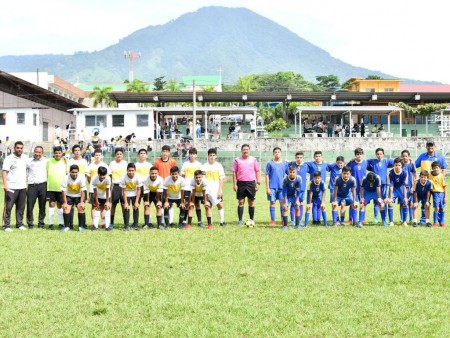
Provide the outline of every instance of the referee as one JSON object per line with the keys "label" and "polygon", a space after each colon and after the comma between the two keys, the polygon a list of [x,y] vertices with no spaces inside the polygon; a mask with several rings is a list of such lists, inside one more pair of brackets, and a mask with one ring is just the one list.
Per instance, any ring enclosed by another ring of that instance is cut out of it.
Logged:
{"label": "referee", "polygon": [[240,227],[243,223],[242,219],[244,210],[245,198],[248,200],[249,219],[254,220],[255,207],[254,206],[254,201],[256,197],[256,193],[259,189],[260,183],[261,185],[260,168],[257,159],[250,155],[250,146],[244,143],[241,147],[241,152],[242,156],[235,159],[232,166],[233,178],[233,185],[238,201],[238,216],[239,220],[238,224]]}
{"label": "referee", "polygon": [[33,229],[34,225],[34,218],[33,211],[36,201],[38,201],[39,210],[38,223],[39,229],[43,229],[46,215],[45,209],[46,205],[47,177],[47,173],[46,169],[47,159],[43,155],[43,146],[36,146],[34,150],[34,154],[27,164],[27,179],[28,183],[27,198],[27,222],[29,229]]}

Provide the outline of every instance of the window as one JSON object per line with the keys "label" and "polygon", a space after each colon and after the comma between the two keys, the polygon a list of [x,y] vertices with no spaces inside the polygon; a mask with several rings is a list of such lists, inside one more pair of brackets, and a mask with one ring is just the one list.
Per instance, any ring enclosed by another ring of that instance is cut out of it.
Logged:
{"label": "window", "polygon": [[35,112],[33,115],[33,126],[37,126],[37,115]]}
{"label": "window", "polygon": [[148,115],[136,115],[137,119],[137,127],[148,127],[149,125],[148,119]]}
{"label": "window", "polygon": [[25,125],[25,113],[17,113],[17,125]]}
{"label": "window", "polygon": [[365,92],[375,92],[375,88],[367,88],[366,87]]}
{"label": "window", "polygon": [[124,127],[124,115],[113,115],[112,118],[112,126],[115,127]]}
{"label": "window", "polygon": [[394,92],[394,88],[386,88],[385,87],[384,92]]}
{"label": "window", "polygon": [[102,115],[98,116],[86,116],[85,119],[85,126],[88,127],[106,127],[106,117],[105,115]]}

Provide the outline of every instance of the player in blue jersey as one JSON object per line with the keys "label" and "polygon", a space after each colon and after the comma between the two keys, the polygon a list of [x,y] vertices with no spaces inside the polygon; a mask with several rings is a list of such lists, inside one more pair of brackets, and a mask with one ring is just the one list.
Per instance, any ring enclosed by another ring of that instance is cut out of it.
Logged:
{"label": "player in blue jersey", "polygon": [[282,188],[284,176],[285,176],[287,163],[281,159],[281,150],[278,146],[273,149],[273,159],[267,163],[265,181],[266,179],[266,187],[267,199],[270,203],[270,214],[271,220],[269,226],[275,226],[275,209],[276,201],[279,200],[281,216],[283,215],[283,207],[282,209],[283,197]]}
{"label": "player in blue jersey", "polygon": [[[347,165],[351,170],[351,175],[355,178],[356,182],[356,202],[360,202],[360,190],[361,182],[363,178],[367,172],[368,162],[364,158],[364,152],[362,148],[359,147],[354,150],[355,158],[350,161]],[[357,220],[350,217],[350,222],[356,223]]]}
{"label": "player in blue jersey", "polygon": [[334,199],[334,183],[337,177],[341,176],[342,172],[342,168],[344,167],[345,163],[344,164],[345,161],[343,156],[338,156],[335,163],[327,165],[327,169],[330,173],[330,177],[329,181],[328,188],[330,192],[330,203],[332,203]]}
{"label": "player in blue jersey", "polygon": [[427,152],[423,153],[416,159],[415,164],[418,169],[419,167],[421,171],[426,170],[431,173],[432,168],[431,166],[432,162],[436,161],[440,163],[440,166],[443,173],[445,176],[447,166],[445,158],[442,154],[437,153],[434,141],[427,141],[426,146]]}
{"label": "player in blue jersey", "polygon": [[302,182],[302,178],[297,175],[297,170],[295,166],[291,166],[288,170],[288,175],[284,178],[283,183],[283,196],[284,200],[283,207],[284,211],[283,216],[283,230],[288,230],[288,210],[294,208],[295,212],[295,225],[297,229],[301,229],[300,220],[300,203],[299,198],[301,190]]}
{"label": "player in blue jersey", "polygon": [[[383,200],[384,205],[388,196],[389,191],[389,187],[387,183],[388,169],[393,167],[394,161],[393,159],[384,159],[384,148],[377,148],[375,152],[377,158],[369,159],[367,160],[368,164],[367,170],[371,171],[380,177],[381,181],[381,197]],[[380,208],[379,203],[374,203],[374,224],[378,224],[378,216]]]}
{"label": "player in blue jersey", "polygon": [[313,181],[314,177],[316,171],[319,171],[321,174],[321,178],[324,183],[325,183],[326,178],[327,174],[327,164],[323,160],[322,152],[320,151],[315,151],[314,154],[314,161],[306,162],[308,169],[309,177],[310,181]]}
{"label": "player in blue jersey", "polygon": [[394,168],[389,171],[388,181],[390,186],[389,190],[388,205],[388,213],[390,221],[390,225],[393,226],[394,224],[394,217],[393,204],[397,199],[397,203],[401,206],[400,212],[402,224],[403,226],[407,226],[408,202],[407,192],[408,178],[408,173],[402,169],[402,159],[399,157],[394,160]]}
{"label": "player in blue jersey", "polygon": [[[302,226],[302,223],[304,204],[307,182],[307,174],[309,169],[308,165],[304,161],[304,152],[298,151],[295,155],[295,161],[289,163],[288,167],[295,166],[297,170],[297,175],[301,177],[302,181],[301,192],[300,190],[299,200],[300,206],[299,210],[300,214],[300,223]],[[291,207],[290,213],[291,219],[291,225],[295,225],[295,209]]]}
{"label": "player in blue jersey", "polygon": [[319,225],[321,212],[324,220],[324,225],[327,226],[327,219],[324,202],[325,198],[325,185],[322,179],[322,175],[320,171],[316,171],[313,175],[313,180],[309,184],[307,199],[307,209],[305,217],[305,228],[308,224],[311,211],[313,215],[313,224]]}
{"label": "player in blue jersey", "polygon": [[429,175],[428,171],[424,170],[420,172],[419,179],[415,182],[414,189],[414,217],[413,226],[418,226],[417,219],[417,210],[419,206],[419,202],[421,205],[422,215],[425,215],[425,221],[419,223],[421,224],[425,224],[429,227],[433,226],[432,225],[429,220],[430,212],[430,200],[432,185],[430,180],[428,179]]}
{"label": "player in blue jersey", "polygon": [[375,204],[379,205],[382,221],[383,226],[387,226],[389,225],[386,220],[386,212],[384,200],[383,201],[381,190],[382,182],[380,177],[373,172],[369,172],[363,179],[361,185],[361,193],[360,218],[360,223],[364,223],[365,217],[366,216],[365,207],[366,205],[370,204],[371,200]]}
{"label": "player in blue jersey", "polygon": [[346,205],[350,206],[350,213],[353,218],[351,219],[356,219],[356,210],[357,206],[356,197],[356,181],[351,175],[351,171],[349,167],[346,166],[342,168],[342,172],[340,176],[335,178],[334,187],[334,191],[332,204],[332,208],[333,226],[339,225],[338,218],[338,207],[341,206],[340,213],[340,220],[342,225],[345,225],[345,217]]}
{"label": "player in blue jersey", "polygon": [[416,174],[416,169],[414,163],[411,158],[410,156],[410,152],[407,150],[403,150],[401,154],[402,162],[402,166],[404,170],[408,173],[408,184],[407,186],[408,202],[409,220],[412,221],[413,219],[413,184],[416,180],[417,179]]}

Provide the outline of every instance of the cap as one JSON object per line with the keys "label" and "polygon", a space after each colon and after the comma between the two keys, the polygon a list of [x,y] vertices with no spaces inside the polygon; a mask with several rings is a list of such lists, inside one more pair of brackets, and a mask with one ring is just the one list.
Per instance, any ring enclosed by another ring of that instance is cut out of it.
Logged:
{"label": "cap", "polygon": [[427,147],[430,146],[435,146],[435,145],[434,141],[427,141],[426,145]]}

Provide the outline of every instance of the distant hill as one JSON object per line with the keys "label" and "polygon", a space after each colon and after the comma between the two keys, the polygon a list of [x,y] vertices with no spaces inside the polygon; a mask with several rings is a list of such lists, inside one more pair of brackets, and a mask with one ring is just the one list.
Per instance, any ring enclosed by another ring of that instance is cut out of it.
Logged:
{"label": "distant hill", "polygon": [[[197,75],[216,74],[220,66],[223,70],[223,83],[234,83],[239,76],[262,73],[274,73],[280,71],[293,71],[303,75],[307,80],[315,81],[315,75],[336,74],[342,82],[352,77],[365,77],[370,74],[378,75],[384,78],[396,78],[378,71],[355,67],[333,57],[323,49],[319,48],[280,25],[245,8],[205,7],[195,12],[185,14],[178,18],[163,25],[151,26],[141,29],[122,39],[116,44],[99,51],[91,52],[78,52],[73,55],[46,55],[6,56],[0,57],[0,69],[9,72],[33,71],[37,69],[51,73],[72,82],[121,82],[128,78],[128,64],[123,55],[124,51],[141,52],[142,57],[134,63],[135,78],[150,82],[156,77],[163,75],[168,79],[175,77],[179,80],[185,75]],[[424,83],[409,79],[408,83]]]}

